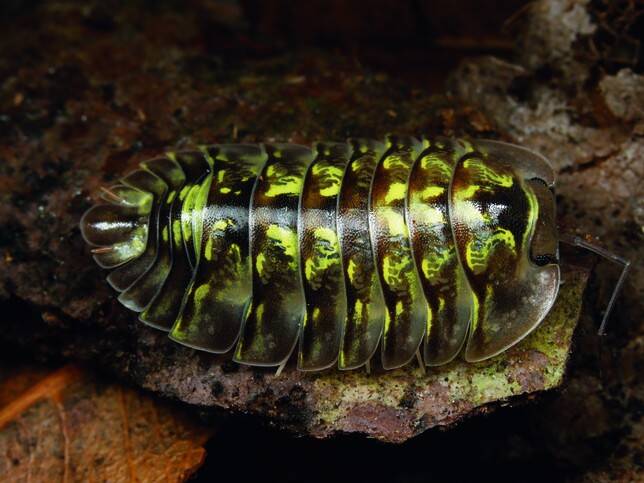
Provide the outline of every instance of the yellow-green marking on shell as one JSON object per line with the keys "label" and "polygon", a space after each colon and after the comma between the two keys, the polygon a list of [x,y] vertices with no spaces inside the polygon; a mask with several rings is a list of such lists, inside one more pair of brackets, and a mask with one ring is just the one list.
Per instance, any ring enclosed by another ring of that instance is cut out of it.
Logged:
{"label": "yellow-green marking on shell", "polygon": [[179,191],[179,197],[175,196],[171,208],[170,216],[167,221],[168,231],[171,235],[172,257],[172,264],[163,284],[152,301],[139,316],[140,320],[149,325],[165,330],[170,330],[181,311],[183,298],[197,262],[197,257],[194,250],[192,218],[202,215],[194,210],[195,199],[199,190],[209,183],[211,165],[201,151],[185,151],[183,152],[171,153],[168,157],[178,164],[184,173],[185,177],[185,184]]}
{"label": "yellow-green marking on shell", "polygon": [[298,207],[307,168],[313,159],[311,150],[302,146],[277,144],[266,146],[268,157],[255,190],[251,206],[249,223],[252,264],[252,300],[242,327],[241,335],[234,354],[234,359],[239,362],[260,365],[278,365],[289,357],[297,341],[305,311],[305,303],[300,268],[298,237]]}
{"label": "yellow-green marking on shell", "polygon": [[341,342],[342,331],[347,315],[345,289],[340,248],[336,225],[336,211],[342,178],[350,155],[349,147],[345,144],[321,144],[316,146],[316,158],[309,168],[305,179],[300,207],[299,232],[300,249],[306,305],[298,356],[298,368],[305,370],[320,370],[331,366],[336,362]]}
{"label": "yellow-green marking on shell", "polygon": [[161,157],[141,164],[144,170],[151,172],[166,184],[165,198],[161,199],[158,214],[158,228],[157,232],[158,240],[158,247],[156,259],[146,272],[133,284],[119,295],[119,301],[124,305],[139,313],[144,310],[150,305],[161,288],[171,268],[172,260],[172,250],[170,236],[168,227],[171,219],[172,201],[176,192],[183,187],[185,180],[183,172],[176,162],[166,157]]}
{"label": "yellow-green marking on shell", "polygon": [[448,196],[449,186],[457,160],[452,155],[461,146],[454,146],[458,141],[446,140],[437,140],[424,151],[414,165],[410,179],[408,198],[411,243],[428,307],[423,353],[425,364],[430,365],[440,365],[448,362],[459,354],[465,340],[470,322],[472,299],[468,283],[459,263],[452,234],[448,206]]}
{"label": "yellow-green marking on shell", "polygon": [[535,196],[528,184],[508,164],[481,153],[473,153],[464,157],[457,163],[451,184],[450,201],[450,217],[461,264],[467,276],[473,297],[472,321],[465,352],[466,360],[477,361],[494,356],[522,339],[536,327],[547,314],[555,300],[559,285],[559,267],[555,265],[537,266],[530,258],[530,243],[539,214]]}
{"label": "yellow-green marking on shell", "polygon": [[384,324],[385,312],[385,304],[374,260],[369,228],[369,197],[373,177],[378,162],[385,151],[385,144],[367,140],[356,140],[352,142],[353,154],[344,175],[338,202],[337,224],[345,283],[347,314],[337,366],[342,369],[355,369],[367,363],[376,351],[380,340]]}
{"label": "yellow-green marking on shell", "polygon": [[99,203],[82,215],[81,232],[99,266],[111,270],[107,280],[119,293],[119,302],[138,313],[143,323],[168,332],[174,341],[199,350],[229,354],[239,363],[262,366],[284,365],[295,350],[299,370],[317,371],[332,367],[354,369],[369,364],[379,346],[384,369],[400,367],[419,355],[427,366],[446,364],[462,351],[467,361],[487,359],[517,343],[539,324],[554,303],[559,283],[553,171],[545,158],[519,147],[496,141],[472,141],[443,138],[406,138],[390,136],[383,142],[359,139],[341,143],[319,142],[312,148],[289,144],[216,145],[170,153],[147,161],[101,193]]}
{"label": "yellow-green marking on shell", "polygon": [[222,145],[206,150],[213,166],[212,180],[209,185],[208,195],[203,208],[199,264],[187,288],[183,308],[172,329],[170,337],[179,342],[192,347],[213,352],[226,352],[232,348],[237,339],[244,315],[251,296],[252,281],[248,240],[249,235],[248,222],[252,192],[259,174],[267,158],[263,149],[256,145]]}
{"label": "yellow-green marking on shell", "polygon": [[370,202],[370,231],[376,265],[382,287],[386,307],[382,341],[382,364],[386,369],[399,367],[409,362],[414,356],[425,334],[427,315],[427,304],[422,289],[411,250],[406,217],[406,190],[399,187],[407,186],[414,161],[422,149],[422,144],[415,139],[403,140],[390,138],[390,147],[378,164],[373,179]]}

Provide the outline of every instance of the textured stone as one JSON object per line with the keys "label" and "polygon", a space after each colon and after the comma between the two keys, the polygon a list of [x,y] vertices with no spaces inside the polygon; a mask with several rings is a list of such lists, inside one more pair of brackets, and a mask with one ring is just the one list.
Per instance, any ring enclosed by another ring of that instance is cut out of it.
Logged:
{"label": "textured stone", "polygon": [[279,377],[274,377],[274,370],[251,369],[230,363],[222,365],[210,356],[197,354],[188,349],[163,350],[169,343],[156,333],[149,333],[143,340],[131,369],[146,374],[140,381],[144,387],[197,405],[213,405],[267,416],[277,424],[297,432],[324,438],[338,432],[352,433],[356,432],[391,442],[401,442],[431,427],[450,425],[464,416],[487,410],[490,404],[501,404],[513,397],[553,388],[562,383],[572,336],[579,314],[587,273],[579,268],[564,273],[565,283],[555,306],[545,322],[521,344],[501,356],[484,363],[472,364],[459,361],[423,372],[416,364],[390,372],[340,371],[333,370],[318,374],[305,374],[290,367]]}

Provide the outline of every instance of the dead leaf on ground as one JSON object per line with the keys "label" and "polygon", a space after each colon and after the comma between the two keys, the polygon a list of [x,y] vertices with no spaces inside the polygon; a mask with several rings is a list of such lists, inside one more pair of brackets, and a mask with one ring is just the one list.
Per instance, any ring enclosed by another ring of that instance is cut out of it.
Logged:
{"label": "dead leaf on ground", "polygon": [[205,457],[204,444],[213,431],[202,427],[178,409],[132,389],[96,381],[91,375],[77,367],[66,366],[50,373],[31,368],[15,371],[0,370],[0,400],[4,405],[0,410],[0,481],[48,481],[173,482],[184,481],[202,465]]}
{"label": "dead leaf on ground", "polygon": [[47,368],[42,366],[22,363],[18,364],[8,363],[4,360],[0,366],[0,411],[6,406],[19,397],[31,387],[46,377],[54,371],[50,368]]}

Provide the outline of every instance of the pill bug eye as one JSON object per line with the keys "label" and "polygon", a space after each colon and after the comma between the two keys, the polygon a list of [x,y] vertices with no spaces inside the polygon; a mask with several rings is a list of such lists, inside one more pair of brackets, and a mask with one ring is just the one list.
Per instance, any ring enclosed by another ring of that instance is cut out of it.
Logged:
{"label": "pill bug eye", "polygon": [[334,366],[346,370],[368,365],[379,348],[379,360],[385,369],[395,369],[419,357],[428,366],[444,365],[460,355],[471,363],[492,357],[517,343],[542,322],[556,298],[559,281],[558,252],[554,194],[554,172],[545,158],[527,149],[498,141],[389,136],[382,141],[354,139],[344,143],[319,142],[312,148],[291,144],[215,145],[189,151],[171,152],[143,163],[140,167],[100,193],[100,202],[88,210],[80,220],[81,233],[99,266],[111,270],[106,279],[119,294],[118,301],[136,313],[142,323],[164,331],[176,342],[205,352],[228,353],[238,363],[282,368],[295,351],[298,370],[317,371]]}

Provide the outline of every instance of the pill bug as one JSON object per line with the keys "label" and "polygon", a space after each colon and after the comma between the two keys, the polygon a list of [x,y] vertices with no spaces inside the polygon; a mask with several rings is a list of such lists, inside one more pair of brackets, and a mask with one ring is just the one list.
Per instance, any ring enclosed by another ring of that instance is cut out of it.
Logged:
{"label": "pill bug", "polygon": [[180,344],[212,353],[231,353],[234,361],[255,366],[283,366],[295,350],[298,370],[314,371],[327,368],[354,369],[368,364],[380,346],[380,361],[385,370],[404,366],[418,355],[427,366],[443,365],[461,354],[470,363],[493,357],[517,343],[541,323],[556,299],[560,280],[554,194],[554,171],[544,157],[526,149],[499,141],[388,136],[384,141],[355,139],[342,143],[319,142],[312,148],[291,144],[253,144],[213,145],[194,150],[173,152],[142,163],[138,169],[102,191],[101,200],[84,214],[79,225],[98,265],[111,271],[107,277],[122,304],[139,314],[142,323],[169,332],[169,337]]}

